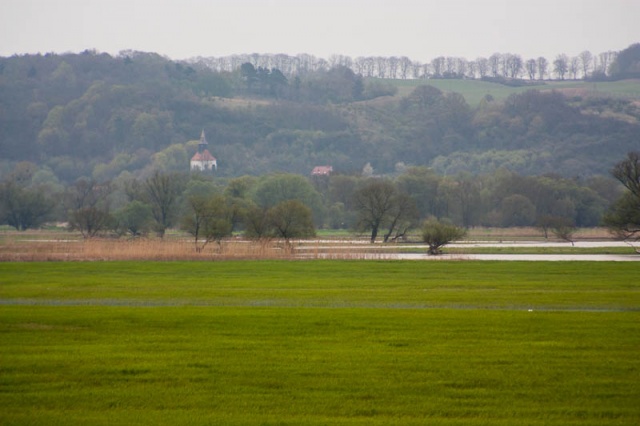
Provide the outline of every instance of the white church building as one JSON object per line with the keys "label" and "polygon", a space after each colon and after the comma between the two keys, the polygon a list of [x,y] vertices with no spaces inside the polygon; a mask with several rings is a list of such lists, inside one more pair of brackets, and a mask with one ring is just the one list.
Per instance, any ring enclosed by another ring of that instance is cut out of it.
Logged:
{"label": "white church building", "polygon": [[190,164],[190,169],[193,171],[212,171],[217,170],[217,161],[215,157],[209,152],[208,147],[208,143],[206,139],[204,130],[203,128],[201,135],[200,141],[198,145],[198,150],[195,154],[191,159]]}

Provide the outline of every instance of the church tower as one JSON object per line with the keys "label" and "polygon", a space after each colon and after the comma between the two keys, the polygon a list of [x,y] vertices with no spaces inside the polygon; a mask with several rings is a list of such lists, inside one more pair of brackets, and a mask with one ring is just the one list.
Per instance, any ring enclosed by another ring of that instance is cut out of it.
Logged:
{"label": "church tower", "polygon": [[204,128],[201,133],[201,137],[198,146],[198,150],[192,158],[191,157],[190,166],[191,170],[204,171],[212,171],[217,170],[217,162],[216,158],[212,156],[208,149],[208,143],[206,139]]}

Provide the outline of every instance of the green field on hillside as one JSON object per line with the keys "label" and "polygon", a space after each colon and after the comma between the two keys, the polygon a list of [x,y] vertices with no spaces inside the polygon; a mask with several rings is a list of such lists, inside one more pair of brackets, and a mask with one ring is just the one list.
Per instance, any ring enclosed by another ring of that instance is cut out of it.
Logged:
{"label": "green field on hillside", "polygon": [[495,83],[477,80],[439,79],[431,79],[427,80],[387,80],[398,87],[398,96],[406,96],[417,86],[428,84],[446,92],[456,92],[462,94],[471,107],[476,107],[485,95],[490,95],[496,100],[502,100],[515,93],[521,93],[528,90],[538,90],[542,91],[553,90],[560,90],[572,94],[622,97],[640,100],[640,80],[625,80],[613,82],[555,81],[548,81],[541,84],[530,85],[519,87],[513,87]]}
{"label": "green field on hillside", "polygon": [[248,261],[244,262],[137,262],[0,263],[0,425],[90,424],[95,425],[161,424],[174,425],[514,425],[631,425],[640,421],[640,359],[640,286],[635,263],[561,262]]}

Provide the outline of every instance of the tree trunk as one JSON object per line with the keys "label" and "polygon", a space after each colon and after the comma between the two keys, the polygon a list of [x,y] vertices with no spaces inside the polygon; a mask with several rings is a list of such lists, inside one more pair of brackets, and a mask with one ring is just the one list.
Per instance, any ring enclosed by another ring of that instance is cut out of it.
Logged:
{"label": "tree trunk", "polygon": [[371,237],[370,242],[371,244],[375,243],[376,238],[378,233],[378,226],[373,226],[372,229]]}

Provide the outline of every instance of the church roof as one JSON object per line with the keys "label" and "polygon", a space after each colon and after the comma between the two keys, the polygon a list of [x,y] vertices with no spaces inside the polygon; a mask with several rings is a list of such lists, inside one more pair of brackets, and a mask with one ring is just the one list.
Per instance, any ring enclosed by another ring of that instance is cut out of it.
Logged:
{"label": "church roof", "polygon": [[191,159],[192,163],[194,161],[216,161],[216,158],[212,156],[212,154],[206,149],[202,152],[196,152],[196,153]]}

